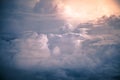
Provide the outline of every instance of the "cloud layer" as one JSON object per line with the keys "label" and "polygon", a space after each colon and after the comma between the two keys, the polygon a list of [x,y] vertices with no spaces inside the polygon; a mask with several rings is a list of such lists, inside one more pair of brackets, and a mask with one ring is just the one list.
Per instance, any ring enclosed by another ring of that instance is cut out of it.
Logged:
{"label": "cloud layer", "polygon": [[[14,0],[8,1],[10,0],[4,0],[0,6],[1,12],[0,18],[1,18],[0,22],[1,26],[0,35],[0,76],[1,80],[119,80],[120,76],[120,62],[119,64],[120,56],[120,20],[120,16],[115,16],[115,15],[108,17],[104,16],[95,20],[82,23],[81,21],[71,21],[71,19],[67,17],[61,19],[61,6],[63,6],[61,2],[62,0]],[[67,3],[72,4],[73,0],[70,3],[64,0],[64,4]],[[76,8],[78,2],[75,2],[76,6],[75,5],[72,7]],[[89,1],[87,0],[81,0],[84,5],[84,1]],[[60,5],[56,5],[57,2]],[[57,14],[57,10],[59,10],[58,12]],[[102,2],[107,1],[105,0]]]}
{"label": "cloud layer", "polygon": [[[3,34],[0,39],[1,51],[1,56],[2,62],[5,65],[13,67],[19,69],[31,71],[39,71],[38,74],[31,73],[33,74],[31,75],[36,76],[36,79],[46,79],[50,78],[70,80],[83,79],[89,80],[89,78],[100,78],[100,80],[109,78],[115,80],[114,78],[116,77],[120,74],[119,65],[120,67],[119,60],[120,55],[119,53],[120,43],[119,38],[120,40],[120,35],[119,25],[120,17],[112,16],[110,16],[112,17],[99,19],[96,23],[83,23],[74,28],[70,28],[73,26],[68,24],[60,28],[59,29],[61,33],[52,33],[46,34],[42,33],[38,33],[34,31],[28,31],[22,32],[19,36]],[[44,70],[44,74],[41,73],[42,70]],[[45,78],[48,73],[48,78]],[[90,77],[89,74],[94,74]],[[50,72],[50,74],[46,71],[46,70]]]}

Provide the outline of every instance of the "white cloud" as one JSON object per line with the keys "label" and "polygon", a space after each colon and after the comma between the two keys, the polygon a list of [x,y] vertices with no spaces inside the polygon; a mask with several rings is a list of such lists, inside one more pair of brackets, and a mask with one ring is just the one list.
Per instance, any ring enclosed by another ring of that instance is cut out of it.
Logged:
{"label": "white cloud", "polygon": [[76,28],[74,26],[69,23],[65,24],[62,28],[62,30],[66,32],[70,32],[74,30]]}
{"label": "white cloud", "polygon": [[50,56],[50,52],[47,44],[48,42],[47,36],[45,34],[41,34],[39,35],[35,32],[28,32],[26,33],[21,37],[18,39],[16,39],[12,42],[17,46],[14,46],[18,48],[18,52],[17,53],[19,54],[16,54],[14,60],[15,58],[15,63],[20,66],[24,66],[22,67],[26,66],[28,67],[33,66],[37,64],[42,60],[40,59],[47,58]]}
{"label": "white cloud", "polygon": [[[88,63],[92,63],[88,66],[93,66],[94,63],[91,62],[94,62],[88,56],[83,54],[82,51],[81,46],[82,48],[82,42],[85,40],[81,38],[81,36],[75,33],[61,34],[52,34],[47,37],[47,35],[43,34],[39,34],[35,32],[28,31],[28,32],[23,33],[23,36],[19,37],[19,38],[12,41],[12,43],[17,50],[16,53],[17,53],[14,57],[14,61],[17,67],[22,68],[28,69],[30,68],[37,67],[37,68],[41,66],[44,68],[47,67],[51,67],[52,69],[52,66],[57,67],[64,67],[62,66],[71,67],[82,67],[86,65]],[[79,64],[78,65],[78,60],[81,63]],[[91,60],[88,60],[89,59]]]}
{"label": "white cloud", "polygon": [[53,50],[53,54],[55,55],[59,55],[61,52],[60,53],[60,49],[57,45]]}

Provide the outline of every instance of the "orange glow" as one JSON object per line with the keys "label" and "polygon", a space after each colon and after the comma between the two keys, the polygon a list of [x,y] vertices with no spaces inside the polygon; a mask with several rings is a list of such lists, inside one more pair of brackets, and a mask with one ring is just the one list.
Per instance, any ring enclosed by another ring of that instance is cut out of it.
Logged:
{"label": "orange glow", "polygon": [[119,8],[116,4],[114,0],[55,0],[58,1],[57,4],[57,12],[58,12],[60,17],[66,20],[79,21],[83,22],[86,21],[93,20],[103,16],[118,15],[120,13],[120,9]]}

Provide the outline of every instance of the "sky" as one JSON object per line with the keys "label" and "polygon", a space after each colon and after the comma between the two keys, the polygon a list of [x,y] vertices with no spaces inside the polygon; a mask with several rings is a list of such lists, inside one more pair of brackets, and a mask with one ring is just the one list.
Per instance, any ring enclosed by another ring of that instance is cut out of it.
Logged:
{"label": "sky", "polygon": [[0,43],[0,80],[119,80],[120,78],[120,61],[119,63],[120,57],[120,0],[1,0],[0,3]]}
{"label": "sky", "polygon": [[58,12],[62,12],[61,11],[64,13],[61,13],[63,18],[65,17],[66,19],[66,17],[71,18],[71,19],[77,21],[78,19],[79,23],[81,20],[81,22],[85,22],[91,20],[95,20],[97,18],[104,16],[110,16],[114,14],[117,15],[120,13],[119,6],[117,5],[116,4],[115,0],[57,0],[60,2],[56,2],[58,7]]}

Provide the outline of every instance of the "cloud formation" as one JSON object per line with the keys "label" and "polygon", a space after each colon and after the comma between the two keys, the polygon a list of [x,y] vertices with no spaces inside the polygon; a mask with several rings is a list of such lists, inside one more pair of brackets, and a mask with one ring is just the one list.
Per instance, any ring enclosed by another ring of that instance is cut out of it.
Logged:
{"label": "cloud formation", "polygon": [[75,21],[81,22],[85,22],[90,20],[94,20],[103,16],[119,15],[120,15],[120,10],[118,6],[115,2],[114,0],[101,0],[103,1],[99,0],[95,1],[97,0],[90,0],[92,1],[86,0],[69,0],[71,1],[67,0],[58,0],[55,2],[57,6],[57,11],[59,15],[60,13],[59,17],[60,17],[67,21],[72,21],[77,22]]}
{"label": "cloud formation", "polygon": [[[55,3],[59,2],[60,5],[62,0],[24,0],[26,1],[20,0],[13,0],[10,4],[8,1],[9,7],[7,6],[3,9],[5,14],[1,18],[0,22],[2,23],[2,29],[0,33],[0,79],[2,75],[2,80],[58,80],[108,80],[106,79],[113,80],[119,80],[120,72],[120,62],[119,64],[120,56],[120,26],[120,16],[112,16],[108,17],[104,16],[95,20],[82,23],[79,21],[75,24],[70,21],[65,21],[59,18],[58,14],[55,13],[58,8],[61,10]],[[68,0],[64,1],[66,4]],[[6,2],[7,0],[3,0]],[[72,2],[69,3],[72,4]]]}
{"label": "cloud formation", "polygon": [[[90,66],[92,66],[92,64],[96,64],[94,62],[88,55],[86,51],[82,49],[85,46],[86,49],[87,45],[92,46],[98,46],[98,47],[102,46],[111,45],[115,45],[119,43],[119,30],[115,29],[114,30],[112,24],[108,24],[112,22],[108,22],[106,26],[106,20],[105,23],[95,24],[97,25],[87,26],[86,28],[81,26],[81,24],[73,30],[69,30],[69,27],[63,26],[65,27],[63,31],[64,31],[63,33],[55,34],[40,34],[32,31],[32,32],[30,31],[23,33],[21,37],[20,35],[19,38],[17,38],[11,41],[11,43],[16,50],[15,61],[19,61],[17,63],[18,65],[20,60],[20,65],[23,65],[23,67],[26,63],[30,63],[29,66],[34,64],[35,66],[35,63],[41,65],[41,59],[46,59],[46,60],[42,62],[46,62],[45,61],[50,64],[54,63],[51,61],[59,61],[58,62],[58,63],[56,62],[56,66],[57,64],[61,65],[62,66],[66,64],[68,62],[72,67],[72,63],[71,63],[73,60],[73,63],[78,63],[75,61],[77,61],[81,62],[80,66],[78,67],[83,66],[81,65],[86,62],[90,63]],[[34,61],[34,60],[38,62],[34,62],[33,63],[30,61]],[[92,48],[90,47],[89,46],[87,51],[89,51],[89,48]],[[114,29],[115,27],[117,28],[119,26],[114,26]],[[91,61],[94,63],[92,63],[88,62]],[[93,51],[96,51],[94,48]],[[84,61],[83,63],[81,61],[83,60]],[[76,67],[76,65],[78,66],[78,64],[75,64]],[[118,19],[120,18],[117,18],[114,20]],[[83,23],[84,25],[86,24],[84,23]],[[76,58],[78,57],[79,59]],[[57,58],[59,59],[54,59]],[[24,62],[27,61],[29,62]],[[79,58],[80,57],[82,58]],[[92,60],[89,60],[90,59]],[[23,64],[22,63],[23,61]],[[84,65],[85,67],[85,64]]]}
{"label": "cloud formation", "polygon": [[[17,36],[13,35],[2,34],[0,38],[0,46],[1,44],[0,53],[1,51],[0,57],[5,66],[10,66],[19,70],[26,70],[32,74],[29,74],[29,75],[36,76],[34,79],[54,79],[52,78],[59,79],[72,80],[80,79],[84,79],[88,80],[92,77],[98,79],[98,78],[101,80],[109,78],[111,79],[117,77],[118,77],[119,73],[119,48],[120,40],[119,42],[120,37],[119,36],[120,32],[118,20],[119,22],[120,18],[115,16],[112,16],[108,18],[103,18],[97,21],[97,23],[80,23],[77,27],[73,28],[68,28],[72,26],[73,25],[66,25],[60,28],[59,27],[60,32],[62,31],[62,33],[50,33],[48,34],[42,33],[38,33],[34,31],[27,31],[23,32]],[[92,74],[95,76],[90,76],[88,75]],[[46,75],[49,75],[48,78],[46,78]],[[23,77],[22,77],[20,78],[27,79]],[[45,72],[43,73],[43,75],[41,71]],[[26,75],[28,75],[28,74],[27,72]],[[38,71],[38,73],[35,72]]]}

